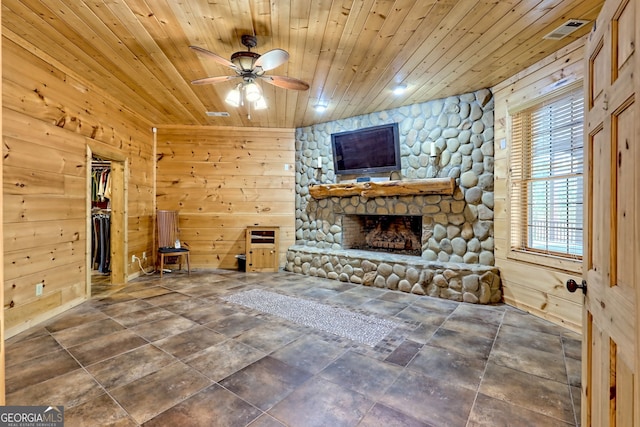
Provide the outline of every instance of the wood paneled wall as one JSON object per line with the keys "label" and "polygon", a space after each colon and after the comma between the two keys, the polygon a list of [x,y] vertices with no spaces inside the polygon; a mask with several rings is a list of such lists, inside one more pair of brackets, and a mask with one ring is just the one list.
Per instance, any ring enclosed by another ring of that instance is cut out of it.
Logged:
{"label": "wood paneled wall", "polygon": [[[137,265],[130,263],[131,254],[154,253],[154,208],[180,210],[182,239],[190,244],[194,267],[236,268],[236,254],[244,253],[245,228],[249,225],[280,226],[280,260],[283,265],[287,246],[294,243],[295,181],[294,129],[281,129],[187,126],[159,127],[155,148],[150,124],[141,114],[128,108],[125,100],[118,100],[87,83],[79,70],[71,70],[8,29],[3,29],[3,165],[4,285],[6,338],[87,298],[85,253],[87,245],[87,145],[98,146],[127,159],[127,176],[125,264],[129,275],[137,273]],[[513,260],[509,256],[507,203],[508,155],[507,115],[508,107],[525,103],[560,83],[566,84],[582,78],[583,41],[580,40],[493,88],[496,105],[495,226],[496,262],[502,272],[506,302],[535,314],[577,330],[580,326],[581,296],[565,292],[564,281],[577,275],[564,270],[538,266]],[[35,297],[35,283],[45,282],[44,296]],[[502,140],[507,144],[507,149],[501,149]]]}
{"label": "wood paneled wall", "polygon": [[[4,278],[5,324],[8,337],[85,300],[88,295],[86,260],[87,240],[87,200],[90,188],[87,178],[87,146],[99,147],[100,151],[114,153],[128,162],[128,202],[126,206],[127,230],[121,254],[128,275],[138,272],[138,266],[130,263],[131,253],[152,252],[153,178],[152,136],[151,125],[126,106],[126,100],[118,101],[84,83],[82,76],[50,58],[40,49],[25,42],[17,35],[3,28],[2,52],[3,60],[3,172]],[[44,282],[44,295],[36,297],[35,284]]]}
{"label": "wood paneled wall", "polygon": [[[5,347],[4,343],[5,339],[4,310],[0,310],[0,405],[6,405],[5,374]],[[4,264],[3,266],[4,250],[3,239],[0,239],[0,279],[4,278]],[[0,161],[0,187],[2,187],[3,181],[3,165]],[[4,307],[4,292],[0,292],[0,306]],[[2,64],[3,62],[2,55],[0,55],[0,81],[2,81]],[[3,119],[2,110],[0,108],[0,128],[2,128]],[[0,192],[0,205],[4,206],[3,192]],[[0,225],[2,222],[3,214],[0,210]],[[0,36],[0,52],[2,47],[2,39]],[[0,20],[1,22],[2,13],[0,9]]]}
{"label": "wood paneled wall", "polygon": [[510,255],[509,229],[510,225],[508,209],[509,156],[508,111],[530,103],[534,100],[556,90],[560,87],[583,80],[584,37],[547,58],[493,88],[495,103],[495,224],[495,250],[496,264],[500,269],[506,303],[576,331],[581,331],[582,295],[579,291],[573,295],[566,290],[565,283],[568,278],[578,279],[581,275],[581,265],[574,263],[558,264],[550,268],[551,262],[544,266],[516,259]]}
{"label": "wood paneled wall", "polygon": [[159,127],[157,136],[157,209],[179,210],[181,239],[189,244],[192,255],[192,264],[197,267],[237,268],[236,254],[245,254],[245,230],[248,225],[280,226],[280,266],[284,264],[287,248],[294,243],[295,185],[295,146],[293,129],[182,126],[178,127]]}

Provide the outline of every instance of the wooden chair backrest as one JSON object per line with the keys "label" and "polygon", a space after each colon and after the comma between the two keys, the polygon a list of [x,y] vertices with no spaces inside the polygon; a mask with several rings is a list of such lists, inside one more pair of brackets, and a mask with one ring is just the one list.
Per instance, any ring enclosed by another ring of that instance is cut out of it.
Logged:
{"label": "wooden chair backrest", "polygon": [[158,245],[160,247],[175,247],[175,240],[179,238],[178,217],[178,211],[162,210],[157,210],[157,217]]}

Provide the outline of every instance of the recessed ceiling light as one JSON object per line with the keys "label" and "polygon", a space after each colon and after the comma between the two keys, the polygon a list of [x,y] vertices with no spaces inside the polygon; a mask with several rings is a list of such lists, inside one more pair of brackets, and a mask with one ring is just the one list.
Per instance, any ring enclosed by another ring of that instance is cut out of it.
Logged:
{"label": "recessed ceiling light", "polygon": [[321,113],[326,111],[327,107],[327,105],[323,103],[319,103],[315,105],[314,104],[314,108],[316,112]]}
{"label": "recessed ceiling light", "polygon": [[393,93],[396,95],[400,95],[404,93],[407,89],[407,85],[405,84],[399,84],[393,89]]}

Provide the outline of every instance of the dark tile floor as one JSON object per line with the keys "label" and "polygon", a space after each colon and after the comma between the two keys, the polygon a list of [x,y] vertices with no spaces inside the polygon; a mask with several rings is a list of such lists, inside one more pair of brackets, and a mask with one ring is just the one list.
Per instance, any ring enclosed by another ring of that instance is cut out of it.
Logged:
{"label": "dark tile floor", "polygon": [[[115,292],[103,294],[7,341],[6,353],[6,388],[8,405],[65,405],[65,426],[323,426],[575,426],[579,418],[580,380],[580,336],[510,307],[472,305],[287,273],[248,273],[214,270],[144,277]],[[271,315],[223,301],[220,297],[251,289],[264,289],[397,321],[400,325],[374,348]]]}

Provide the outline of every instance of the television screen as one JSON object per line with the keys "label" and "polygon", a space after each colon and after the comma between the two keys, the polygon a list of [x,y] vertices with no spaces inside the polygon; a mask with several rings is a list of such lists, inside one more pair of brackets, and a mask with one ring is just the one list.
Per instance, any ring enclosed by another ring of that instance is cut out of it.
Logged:
{"label": "television screen", "polygon": [[363,129],[332,134],[331,139],[333,154],[335,174],[355,174],[385,172],[401,169],[398,127],[397,122]]}

